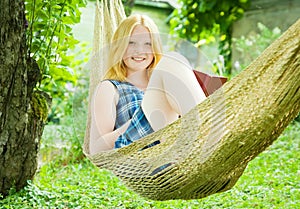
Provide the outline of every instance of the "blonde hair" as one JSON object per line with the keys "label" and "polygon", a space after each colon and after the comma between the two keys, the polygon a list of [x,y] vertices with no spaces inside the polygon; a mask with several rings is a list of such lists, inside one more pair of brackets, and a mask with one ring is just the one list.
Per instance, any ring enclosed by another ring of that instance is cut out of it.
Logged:
{"label": "blonde hair", "polygon": [[108,64],[108,69],[105,74],[103,79],[112,79],[122,81],[124,81],[126,78],[127,71],[122,59],[126,51],[129,41],[130,36],[135,26],[140,25],[144,26],[149,30],[151,37],[152,45],[152,49],[154,57],[153,61],[148,68],[148,76],[150,76],[154,68],[160,60],[162,53],[162,47],[158,29],[156,25],[152,19],[147,16],[143,15],[136,14],[128,17],[124,20],[121,23],[118,27],[113,36],[110,45],[109,55],[107,60]]}

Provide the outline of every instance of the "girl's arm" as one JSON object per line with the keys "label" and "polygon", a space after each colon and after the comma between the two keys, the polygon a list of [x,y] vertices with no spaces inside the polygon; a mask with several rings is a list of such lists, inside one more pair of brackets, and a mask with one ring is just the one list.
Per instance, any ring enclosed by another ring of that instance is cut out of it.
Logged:
{"label": "girl's arm", "polygon": [[129,125],[130,121],[129,121],[118,129],[114,130],[114,128],[116,117],[116,107],[118,100],[119,96],[117,91],[112,83],[108,81],[104,81],[97,87],[91,106],[91,119],[90,142],[90,154],[95,154],[98,152],[103,151],[110,150],[114,148],[114,144],[116,140],[120,135],[124,133]]}

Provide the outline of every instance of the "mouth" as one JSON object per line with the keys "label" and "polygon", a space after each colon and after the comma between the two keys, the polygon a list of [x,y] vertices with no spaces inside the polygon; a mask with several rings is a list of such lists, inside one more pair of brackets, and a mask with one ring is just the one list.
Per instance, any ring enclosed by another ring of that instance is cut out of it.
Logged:
{"label": "mouth", "polygon": [[140,62],[141,61],[143,61],[147,58],[141,57],[131,57],[132,60]]}

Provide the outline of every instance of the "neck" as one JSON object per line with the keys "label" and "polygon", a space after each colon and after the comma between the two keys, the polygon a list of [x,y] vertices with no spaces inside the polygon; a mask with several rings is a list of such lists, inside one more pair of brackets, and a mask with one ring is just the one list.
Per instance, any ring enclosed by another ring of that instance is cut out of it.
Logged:
{"label": "neck", "polygon": [[127,78],[126,76],[126,80],[134,85],[139,88],[143,90],[146,89],[146,88],[148,84],[149,79],[148,77],[147,70],[142,70],[144,71],[128,72]]}

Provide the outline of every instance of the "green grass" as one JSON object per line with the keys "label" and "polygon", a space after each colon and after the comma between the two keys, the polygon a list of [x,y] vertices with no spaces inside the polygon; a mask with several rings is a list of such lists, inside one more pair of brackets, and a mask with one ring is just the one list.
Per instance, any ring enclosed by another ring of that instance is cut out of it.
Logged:
{"label": "green grass", "polygon": [[[203,199],[186,201],[182,200],[176,200],[159,202],[145,199],[125,187],[122,182],[108,171],[99,169],[86,159],[81,159],[71,154],[72,147],[67,150],[64,145],[56,149],[55,155],[46,154],[43,160],[45,163],[39,170],[34,181],[30,183],[25,189],[17,193],[13,191],[11,195],[0,202],[0,208],[29,208],[107,208],[111,209],[118,208],[138,209],[157,208],[171,209],[176,208],[181,209],[196,208],[245,208],[290,209],[299,208],[300,202],[300,169],[299,165],[300,159],[299,153],[300,149],[300,123],[294,123],[289,126],[277,141],[270,147],[251,162],[235,187],[227,192],[213,195]],[[43,144],[54,144],[56,138],[58,134],[63,140],[68,140],[70,131],[62,126],[47,126],[45,132]],[[49,150],[55,150],[55,147],[44,146],[41,150],[42,153],[49,153]],[[61,131],[54,131],[53,127]]]}

